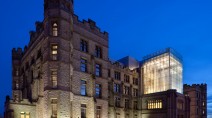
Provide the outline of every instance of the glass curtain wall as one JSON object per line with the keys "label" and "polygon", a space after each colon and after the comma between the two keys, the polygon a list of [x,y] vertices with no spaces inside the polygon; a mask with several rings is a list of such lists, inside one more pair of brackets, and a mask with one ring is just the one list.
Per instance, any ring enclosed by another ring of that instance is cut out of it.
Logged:
{"label": "glass curtain wall", "polygon": [[169,52],[167,52],[157,56],[152,56],[154,57],[150,58],[143,63],[143,80],[144,90],[144,94],[148,94],[153,93],[165,91],[171,89],[175,89],[178,91],[176,92],[182,93],[183,89],[182,76],[182,65],[180,61],[176,57],[176,56]]}

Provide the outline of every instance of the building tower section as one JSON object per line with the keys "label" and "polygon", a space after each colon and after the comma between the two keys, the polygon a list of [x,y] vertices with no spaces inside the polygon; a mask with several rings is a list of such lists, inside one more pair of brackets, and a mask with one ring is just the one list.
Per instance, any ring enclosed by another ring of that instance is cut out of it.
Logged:
{"label": "building tower section", "polygon": [[168,48],[166,49],[144,57],[142,64],[143,82],[143,86],[144,94],[147,94],[159,92],[166,91],[170,89],[176,89],[178,93],[183,93],[183,80],[182,76],[183,72],[182,60],[180,55],[172,49]]}

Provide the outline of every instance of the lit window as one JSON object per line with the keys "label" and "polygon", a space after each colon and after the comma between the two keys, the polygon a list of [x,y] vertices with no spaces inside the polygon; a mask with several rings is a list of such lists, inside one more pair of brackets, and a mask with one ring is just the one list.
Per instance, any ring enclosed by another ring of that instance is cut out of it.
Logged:
{"label": "lit window", "polygon": [[80,50],[84,52],[88,52],[88,45],[87,41],[81,40],[80,45]]}
{"label": "lit window", "polygon": [[81,118],[86,118],[86,104],[81,104]]}
{"label": "lit window", "polygon": [[57,44],[53,44],[51,48],[52,48],[51,52],[52,56],[52,60],[56,61],[57,59],[58,61],[58,45]]}
{"label": "lit window", "polygon": [[148,101],[147,102],[147,109],[162,109],[162,100],[150,100]]}
{"label": "lit window", "polygon": [[116,80],[121,80],[121,73],[116,71],[115,70],[114,75]]}
{"label": "lit window", "polygon": [[101,106],[97,106],[96,118],[101,118]]}
{"label": "lit window", "polygon": [[82,58],[81,59],[80,70],[83,72],[87,72],[87,60]]}
{"label": "lit window", "polygon": [[96,84],[96,89],[95,87],[96,91],[96,96],[97,98],[101,98],[101,85],[100,84]]}
{"label": "lit window", "polygon": [[114,92],[118,93],[122,92],[120,90],[120,85],[118,84],[114,84]]}
{"label": "lit window", "polygon": [[53,26],[52,30],[53,32],[52,31],[53,36],[58,36],[58,27],[57,23],[54,23]]}
{"label": "lit window", "polygon": [[21,112],[21,118],[30,118],[30,113],[28,112]]}
{"label": "lit window", "polygon": [[81,80],[81,95],[86,96],[87,94],[86,90],[86,86],[87,82],[83,80]]}
{"label": "lit window", "polygon": [[101,75],[101,65],[100,64],[96,64],[95,67],[95,72],[96,76],[100,77]]}
{"label": "lit window", "polygon": [[130,87],[126,86],[124,86],[124,93],[125,95],[129,95],[130,89]]}
{"label": "lit window", "polygon": [[52,118],[57,118],[57,99],[53,99],[51,100],[52,110]]}
{"label": "lit window", "polygon": [[136,97],[138,96],[138,89],[135,89],[134,87],[133,92],[133,96]]}
{"label": "lit window", "polygon": [[51,78],[52,84],[52,88],[57,88],[58,85],[57,80],[57,70],[52,70],[51,73]]}
{"label": "lit window", "polygon": [[97,46],[96,45],[95,52],[95,56],[99,58],[102,58],[102,51],[101,47]]}
{"label": "lit window", "polygon": [[119,97],[115,97],[115,105],[116,107],[120,107],[120,103],[121,99]]}
{"label": "lit window", "polygon": [[17,69],[15,69],[15,76],[19,76],[19,70]]}

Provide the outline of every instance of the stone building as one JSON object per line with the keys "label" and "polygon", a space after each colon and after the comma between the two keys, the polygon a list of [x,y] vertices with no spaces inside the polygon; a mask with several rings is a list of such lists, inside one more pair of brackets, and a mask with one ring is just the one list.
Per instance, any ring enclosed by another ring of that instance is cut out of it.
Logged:
{"label": "stone building", "polygon": [[111,61],[108,56],[108,33],[100,31],[95,22],[91,20],[87,20],[80,21],[73,11],[73,0],[44,0],[44,21],[35,23],[36,30],[30,32],[30,42],[24,49],[18,48],[12,50],[12,76],[12,94],[11,99],[8,95],[6,98],[4,118],[9,118],[159,118],[205,118],[207,113],[207,85],[185,85],[183,90],[182,75],[183,68],[181,58],[176,52],[169,48],[146,57],[141,62],[131,57],[125,57],[117,61]]}

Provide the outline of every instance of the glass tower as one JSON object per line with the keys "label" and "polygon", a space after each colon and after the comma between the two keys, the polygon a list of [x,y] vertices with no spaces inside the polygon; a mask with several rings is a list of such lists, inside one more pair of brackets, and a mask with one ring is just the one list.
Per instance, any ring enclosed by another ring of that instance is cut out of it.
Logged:
{"label": "glass tower", "polygon": [[166,91],[170,89],[176,89],[178,93],[183,93],[183,79],[182,75],[183,71],[182,63],[182,59],[180,55],[172,49],[170,48],[166,48],[168,49],[163,50],[147,56],[145,57],[142,63],[143,79],[143,89],[144,94],[147,94],[159,92]]}

